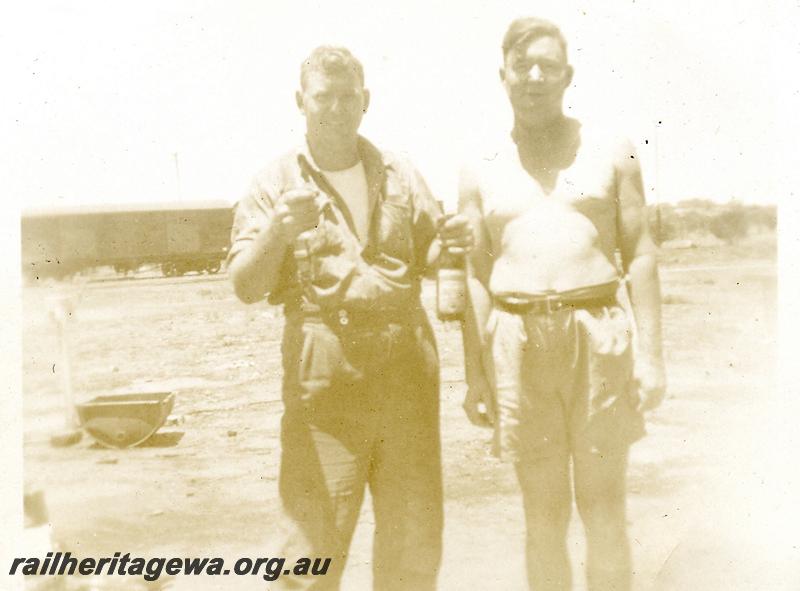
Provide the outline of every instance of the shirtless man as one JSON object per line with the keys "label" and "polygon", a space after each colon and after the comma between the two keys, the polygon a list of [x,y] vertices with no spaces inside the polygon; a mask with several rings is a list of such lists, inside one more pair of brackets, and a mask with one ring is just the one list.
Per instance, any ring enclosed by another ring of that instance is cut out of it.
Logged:
{"label": "shirtless man", "polygon": [[[660,300],[655,248],[647,230],[640,166],[631,145],[563,114],[562,99],[573,75],[562,34],[553,24],[535,17],[512,21],[503,41],[503,65],[499,73],[514,112],[514,126],[509,144],[464,170],[460,181],[460,207],[476,230],[476,244],[470,255],[470,308],[463,326],[468,390],[464,407],[472,423],[494,427],[495,453],[514,462],[526,513],[528,578],[532,590],[571,589],[571,579],[566,540],[572,505],[572,490],[587,537],[587,573],[589,590],[630,590],[631,566],[625,514],[625,478],[629,445],[644,434],[642,413],[657,406],[664,396],[665,382],[661,345]],[[636,327],[635,340],[627,311],[616,300],[626,287]]]}

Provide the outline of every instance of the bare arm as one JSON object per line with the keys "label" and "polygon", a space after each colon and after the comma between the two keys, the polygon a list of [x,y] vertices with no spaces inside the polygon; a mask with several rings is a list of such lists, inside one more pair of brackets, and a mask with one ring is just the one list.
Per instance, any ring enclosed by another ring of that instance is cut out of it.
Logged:
{"label": "bare arm", "polygon": [[[468,221],[473,231],[474,245],[468,256],[467,303],[462,330],[465,364],[465,374],[468,390],[464,403],[464,408],[471,422],[480,426],[491,426],[495,419],[495,402],[490,379],[484,361],[484,344],[486,340],[485,329],[492,306],[490,293],[488,288],[493,258],[489,236],[483,221],[481,197],[476,178],[470,171],[465,169],[461,174],[459,182],[459,211]],[[480,405],[485,406],[485,413],[481,410]]]}
{"label": "bare arm", "polygon": [[617,169],[617,183],[619,210],[618,218],[619,244],[623,267],[629,278],[628,290],[637,330],[636,377],[640,382],[641,410],[649,410],[658,406],[663,398],[666,386],[662,347],[661,298],[656,256],[656,248],[651,238],[647,222],[641,171],[632,149],[627,149],[620,159]]}

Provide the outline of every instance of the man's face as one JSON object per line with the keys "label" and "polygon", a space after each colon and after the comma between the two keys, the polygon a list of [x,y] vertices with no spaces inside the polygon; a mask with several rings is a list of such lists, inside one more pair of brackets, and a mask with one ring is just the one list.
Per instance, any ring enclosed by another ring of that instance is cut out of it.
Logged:
{"label": "man's face", "polygon": [[541,36],[527,42],[523,42],[512,48],[506,56],[504,66],[500,71],[500,75],[510,100],[517,121],[527,126],[542,126],[562,114],[562,103],[564,92],[571,82],[573,69],[567,64],[565,52],[556,38],[549,36]]}
{"label": "man's face", "polygon": [[331,74],[320,71],[310,71],[306,77],[304,87],[296,96],[297,104],[306,119],[308,133],[326,141],[338,142],[352,140],[357,134],[363,115],[366,111],[369,101],[369,93],[363,86],[357,74],[348,70]]}

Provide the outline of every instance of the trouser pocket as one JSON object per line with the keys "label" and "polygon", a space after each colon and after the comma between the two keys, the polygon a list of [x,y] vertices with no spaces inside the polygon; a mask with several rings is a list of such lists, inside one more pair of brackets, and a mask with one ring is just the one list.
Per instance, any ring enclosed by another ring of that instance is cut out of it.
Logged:
{"label": "trouser pocket", "polygon": [[638,409],[638,386],[633,377],[634,363],[632,341],[632,327],[629,317],[618,305],[594,310],[586,310],[576,313],[584,341],[585,377],[582,383],[587,392],[587,428],[584,438],[595,448],[606,450],[625,447],[643,436],[645,432],[642,414]]}
{"label": "trouser pocket", "polygon": [[287,409],[299,405],[308,409],[322,401],[339,382],[351,382],[357,377],[355,369],[349,364],[339,337],[323,324],[307,322],[299,325],[287,326],[282,347],[284,375],[283,382],[283,398]]}

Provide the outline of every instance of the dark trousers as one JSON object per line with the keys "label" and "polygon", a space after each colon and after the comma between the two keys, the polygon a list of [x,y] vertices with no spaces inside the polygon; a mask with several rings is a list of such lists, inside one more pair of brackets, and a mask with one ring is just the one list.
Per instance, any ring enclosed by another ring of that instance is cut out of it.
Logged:
{"label": "dark trousers", "polygon": [[282,577],[276,582],[284,588],[338,589],[367,483],[372,494],[375,519],[373,555],[374,590],[434,590],[440,561],[443,520],[438,397],[438,360],[431,329],[425,318],[368,330],[332,328],[317,319],[287,320],[283,346],[285,412],[282,421],[282,449],[279,486],[288,529],[283,555],[291,561],[299,557],[332,557],[326,576]]}

